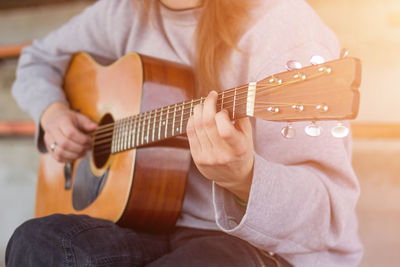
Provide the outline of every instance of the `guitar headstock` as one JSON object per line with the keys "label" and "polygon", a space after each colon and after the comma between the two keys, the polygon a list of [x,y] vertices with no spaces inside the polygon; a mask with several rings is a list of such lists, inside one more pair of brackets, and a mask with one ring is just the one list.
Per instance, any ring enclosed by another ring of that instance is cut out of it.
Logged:
{"label": "guitar headstock", "polygon": [[[249,85],[249,95],[253,96],[254,109],[248,115],[272,121],[285,121],[290,123],[297,121],[337,120],[339,121],[353,119],[357,116],[359,108],[359,93],[358,89],[361,82],[361,63],[359,59],[347,57],[321,64],[321,59],[317,56],[310,61],[315,64],[308,67],[302,68],[300,63],[293,61],[288,62],[287,67],[289,71],[273,75],[258,82]],[[320,135],[317,132],[314,136]],[[313,128],[314,123],[310,126]]]}
{"label": "guitar headstock", "polygon": [[360,85],[361,77],[361,64],[359,60],[355,58],[345,58],[318,65],[292,70],[274,75],[258,82],[256,86],[255,97],[254,116],[263,119],[273,121],[289,121],[287,122],[310,120],[310,121],[325,120],[341,120],[354,119],[357,115],[359,107],[359,93],[357,89]]}

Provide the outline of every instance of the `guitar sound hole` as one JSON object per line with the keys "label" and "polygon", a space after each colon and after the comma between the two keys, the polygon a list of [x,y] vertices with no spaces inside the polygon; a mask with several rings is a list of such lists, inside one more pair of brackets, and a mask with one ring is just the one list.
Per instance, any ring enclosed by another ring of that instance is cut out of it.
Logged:
{"label": "guitar sound hole", "polygon": [[92,138],[94,138],[93,153],[93,158],[95,166],[100,169],[105,165],[109,158],[111,153],[112,137],[113,132],[113,128],[114,128],[112,124],[114,121],[113,117],[109,114],[106,114],[101,120],[99,124],[99,128],[96,132],[96,135]]}

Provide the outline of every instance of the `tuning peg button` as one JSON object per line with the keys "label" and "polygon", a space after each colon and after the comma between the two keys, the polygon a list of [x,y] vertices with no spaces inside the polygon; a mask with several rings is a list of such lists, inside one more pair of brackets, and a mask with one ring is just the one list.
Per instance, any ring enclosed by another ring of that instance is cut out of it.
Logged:
{"label": "tuning peg button", "polygon": [[300,62],[292,60],[291,60],[287,62],[285,67],[287,67],[285,68],[289,71],[297,69],[301,69],[302,68],[302,64]]}
{"label": "tuning peg button", "polygon": [[349,53],[350,52],[346,49],[342,49],[340,54],[340,58],[344,58],[348,57]]}
{"label": "tuning peg button", "polygon": [[313,137],[317,137],[321,135],[322,133],[322,128],[319,126],[314,123],[316,122],[312,122],[311,124],[305,127],[305,133],[309,136]]}
{"label": "tuning peg button", "polygon": [[320,104],[316,106],[316,108],[319,112],[323,113],[328,112],[329,108],[326,104]]}
{"label": "tuning peg button", "polygon": [[331,131],[332,136],[336,137],[337,138],[343,138],[349,135],[350,130],[346,127],[340,122],[339,121],[338,125],[332,128]]}
{"label": "tuning peg button", "polygon": [[293,127],[291,123],[288,123],[286,127],[282,128],[281,132],[282,136],[288,139],[291,139],[295,137],[296,135],[296,131]]}
{"label": "tuning peg button", "polygon": [[325,62],[325,60],[322,56],[316,55],[314,56],[310,59],[310,63],[313,65],[318,65],[326,63]]}

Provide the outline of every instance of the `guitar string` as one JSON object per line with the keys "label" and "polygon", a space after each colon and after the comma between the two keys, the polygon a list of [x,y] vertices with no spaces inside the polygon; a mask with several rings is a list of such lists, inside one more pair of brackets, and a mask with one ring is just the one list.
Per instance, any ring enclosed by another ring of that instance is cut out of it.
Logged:
{"label": "guitar string", "polygon": [[[117,130],[122,130],[123,135],[126,135],[126,130],[132,126],[132,122],[134,122],[136,127],[137,123],[139,123],[139,132],[141,127],[143,131],[147,128],[147,133],[146,142],[148,142],[147,138],[149,134],[150,130],[154,130],[156,129],[149,125],[151,124],[155,125],[156,122],[160,122],[162,118],[158,121],[154,121],[157,116],[158,110],[155,110],[139,114],[139,121],[137,121],[137,117],[135,116],[128,117],[121,120],[117,121],[120,125]],[[296,83],[301,79],[286,82],[277,86],[271,86],[271,83],[267,84],[270,86],[258,86],[258,93],[272,90],[277,89],[281,87],[290,83]],[[205,99],[202,97],[201,99],[189,102],[185,102],[181,104],[172,105],[167,108],[168,111],[173,107],[174,111],[168,112],[166,114],[172,113],[176,113],[176,107],[184,106],[182,113],[186,110],[185,104],[186,105],[189,103],[192,105],[196,102],[201,102]],[[227,90],[223,92],[219,93],[219,95],[223,95],[223,98],[225,98],[225,93],[231,93],[235,90],[237,96],[237,90],[248,88],[247,85]],[[106,135],[100,135],[97,137],[98,143],[94,142],[94,146],[101,144],[105,142],[109,142],[111,140],[103,140],[108,136],[106,132]],[[125,136],[120,136],[117,140],[119,146],[126,146],[126,144],[122,144],[122,142],[126,143],[127,141]],[[174,128],[176,123],[167,123],[166,130],[169,125],[174,124]],[[233,106],[247,105],[247,102],[240,104]],[[265,78],[265,80],[258,83],[259,84],[267,83]],[[248,93],[249,92],[239,92],[239,96],[240,95]],[[182,123],[184,122],[178,119],[178,123],[184,124]],[[185,113],[180,115],[183,120],[183,115],[188,115]],[[152,123],[151,121],[152,117],[154,112],[154,118]],[[319,76],[323,74],[319,73],[314,76]],[[160,109],[160,115],[163,110],[164,109]],[[137,137],[137,133],[136,133],[133,138]],[[227,96],[227,98],[231,98],[233,96]],[[241,100],[246,97],[243,97],[238,99]],[[229,103],[233,101],[228,101],[224,103]],[[216,107],[224,105],[222,103]],[[142,144],[143,142],[143,132],[142,134]],[[184,121],[188,120],[185,116]],[[154,141],[154,132],[152,137]],[[150,117],[148,117],[148,113],[150,113]],[[129,125],[125,124],[129,121]],[[132,136],[128,136],[129,140]],[[233,108],[230,106],[226,108]],[[159,125],[157,128],[160,130]],[[144,122],[141,126],[141,122]],[[236,100],[234,98],[234,103]]]}
{"label": "guitar string", "polygon": [[[136,129],[136,127],[141,128],[148,126],[151,124],[160,124],[160,122],[168,123],[161,126],[168,127],[174,124],[173,122],[169,123],[171,117],[167,120],[161,117],[162,113],[159,119],[156,113],[148,111],[144,113],[139,114],[139,117],[128,117],[117,121],[113,127],[109,127],[103,130],[100,134],[96,132],[95,135],[95,140],[100,140],[113,134],[114,131],[118,132],[123,132],[127,131],[123,128],[132,128]],[[224,105],[224,109],[230,109],[234,107],[229,104],[236,103],[235,107],[241,105],[247,105],[247,102],[243,103],[244,102],[240,100],[247,100],[247,96],[243,96],[245,97],[240,97],[233,101],[227,101],[223,103],[217,104],[217,110],[221,110],[223,104],[230,105],[228,106]],[[192,116],[192,106],[190,107],[184,107],[182,111],[179,112],[177,119],[175,123],[180,123],[183,118],[187,119],[187,115]],[[283,104],[292,105],[296,103],[286,103],[266,102],[262,103],[276,106],[279,105],[285,105]],[[267,93],[267,89],[262,90],[258,90],[260,95]],[[173,111],[169,113],[177,113]],[[189,113],[184,111],[189,110]],[[167,112],[164,116],[167,117]],[[260,102],[256,103],[256,105]]]}
{"label": "guitar string", "polygon": [[[122,149],[121,151],[123,151],[131,148],[131,147],[137,147],[137,145],[136,145],[132,146],[132,145],[130,144],[134,142],[128,142],[130,137],[120,136],[117,140],[118,144],[117,145],[118,149]],[[110,150],[112,143],[111,144],[112,139],[104,140],[103,138],[102,142],[98,142],[94,145],[98,148],[101,144],[105,144],[105,146],[101,147],[106,149],[106,151],[110,151]],[[237,104],[238,110],[238,114],[243,115],[241,114],[245,114],[244,110],[239,106],[247,105],[247,103]],[[155,142],[154,139],[150,141],[146,139],[141,139],[146,141],[141,141],[139,146],[140,146]],[[258,103],[256,103],[255,106],[255,112],[265,109],[265,108],[264,104],[257,108]],[[294,104],[295,103],[276,103],[275,106],[280,106],[278,105],[286,106]],[[337,119],[337,117],[335,116],[326,116],[325,114],[324,118],[327,119]],[[148,123],[147,132],[148,134],[155,128],[151,127],[150,128]],[[137,133],[134,135],[132,140],[134,140],[138,138],[138,134]],[[303,104],[301,105],[310,106],[316,106],[316,104]],[[172,135],[172,130],[171,132],[171,136],[166,137],[168,138],[179,135],[179,134],[175,135]],[[167,138],[164,137],[160,139],[157,138],[157,141],[163,140]],[[186,117],[185,118],[185,123],[190,118]],[[146,126],[141,126],[142,129],[145,130]],[[270,102],[260,102],[262,103],[266,103],[271,104]],[[156,128],[159,129],[158,125]],[[143,131],[142,136],[144,132],[145,131]]]}
{"label": "guitar string", "polygon": [[[140,134],[143,128],[149,132],[154,129],[158,130],[164,127],[166,128],[173,125],[175,130],[175,125],[182,125],[188,120],[188,116],[181,116],[183,117],[178,119],[175,123],[173,122],[159,126],[159,121],[154,121],[155,117],[151,117],[145,120],[145,124],[139,125],[134,121],[132,121],[134,126],[131,124],[127,126],[118,128],[119,132],[126,136],[126,132],[132,132],[131,136],[135,134]],[[257,109],[261,110],[265,109],[265,105],[272,105],[276,107],[291,106],[295,103],[285,103],[263,102],[255,102],[255,109],[257,105],[263,105]],[[106,132],[101,135],[96,136],[95,140],[97,145],[109,141],[109,139],[104,139],[111,136],[114,134],[114,130],[112,128],[110,131]],[[315,106],[315,104],[304,104],[303,102],[302,106]],[[247,103],[237,104],[236,107],[240,107],[242,105],[247,105]],[[136,130],[136,126],[138,126],[138,130]],[[233,108],[231,106],[227,108]],[[177,132],[181,132],[178,129]],[[123,135],[121,138],[125,138]],[[187,115],[188,113],[184,113]]]}
{"label": "guitar string", "polygon": [[[153,126],[154,124],[153,123],[149,123],[149,124],[140,125],[139,130],[135,132],[134,136],[136,137],[142,135],[140,134],[146,132],[148,133],[153,131],[153,129],[157,129],[157,130],[161,129],[158,124],[154,128]],[[101,144],[105,142],[108,142],[112,140],[112,138],[107,139],[103,139],[111,136],[113,134],[106,136],[102,139],[95,139],[95,144]],[[190,117],[184,117],[182,120],[182,124],[186,124]],[[239,107],[247,104],[245,103],[244,103],[240,105],[237,105],[238,109],[241,108]],[[181,121],[177,122],[175,122],[175,125],[181,123]],[[243,110],[238,110],[238,112],[243,112]],[[172,125],[173,123],[169,124],[167,125]],[[125,132],[126,134],[126,130],[122,130]],[[172,132],[172,127],[171,129],[171,134]],[[126,138],[124,137],[120,136],[122,137],[120,138]],[[181,131],[177,131],[175,132],[179,132]],[[166,126],[164,129],[167,128]],[[165,125],[161,126],[164,127],[164,126]],[[141,130],[143,129],[144,131]]]}
{"label": "guitar string", "polygon": [[[229,89],[228,89],[217,94],[219,95],[233,93],[238,90],[247,89],[248,87],[248,85],[244,85]],[[199,99],[193,100],[193,104],[197,104],[197,102],[200,102],[204,100],[205,98],[206,97],[202,97]],[[191,104],[191,101],[186,101],[181,104],[177,105],[177,107],[179,107],[183,106],[187,104]],[[257,83],[258,84],[267,83],[267,82],[263,80]],[[175,105],[173,105],[168,106],[171,107]],[[161,107],[160,109],[156,109],[161,111]],[[260,88],[262,88],[261,85]],[[246,93],[245,91],[244,93]],[[224,97],[226,97],[225,95]],[[258,87],[257,88],[258,90]],[[172,112],[173,114],[173,111]]]}
{"label": "guitar string", "polygon": [[[95,145],[94,153],[96,157],[97,156],[98,156],[106,154],[111,154],[111,151],[112,145],[111,140],[110,138],[109,142],[105,143],[101,145]],[[146,145],[153,142],[149,142],[143,143],[138,146],[130,147],[129,145],[122,141],[124,143],[119,146],[126,145],[127,148],[123,148],[123,149],[114,153],[112,153],[113,154],[131,149],[135,147]],[[166,139],[164,138],[159,140],[157,141],[160,141]],[[172,136],[168,136],[167,138],[174,137]]]}
{"label": "guitar string", "polygon": [[[139,124],[136,120],[129,119],[121,122],[122,126],[118,126],[115,130],[119,133],[123,133],[127,131],[132,131],[134,128],[136,132],[142,130],[139,128],[146,128],[146,129],[150,126],[152,131],[154,128],[159,129],[163,127],[167,128],[173,126],[174,126],[174,130],[177,124],[183,124],[184,121],[188,120],[190,116],[186,116],[192,113],[190,112],[181,114],[175,122],[170,122],[172,118],[169,118],[167,124],[160,125],[160,121],[166,122],[166,120],[155,120],[158,118],[150,116],[146,119],[138,122],[144,122]],[[97,136],[93,139],[97,141],[103,140],[108,137],[114,134],[114,128],[110,128],[107,132],[104,132],[100,135],[95,135]],[[247,102],[244,103],[239,103],[234,106],[239,108],[242,104],[247,106]],[[285,105],[280,103],[273,103],[269,103],[276,106],[281,105]],[[233,106],[229,106],[225,108],[228,109],[233,108]],[[219,105],[217,105],[217,108],[220,108]],[[143,114],[146,116],[146,113]],[[129,121],[129,124],[126,123]],[[178,130],[179,131],[182,129]]]}
{"label": "guitar string", "polygon": [[[256,89],[257,93],[262,92],[274,90],[278,89],[284,86],[300,82],[305,80],[299,78],[281,83],[278,83],[279,79],[273,76],[265,79],[257,82],[257,87]],[[249,92],[242,89],[248,89],[248,85],[243,85],[238,87],[226,90],[222,92],[218,93],[218,95],[233,93],[239,89],[239,93],[236,93],[236,96],[246,94]],[[188,102],[184,102],[180,104],[172,105],[165,108],[166,112],[168,109],[168,114],[175,112],[169,109],[184,106],[192,103],[189,100]],[[325,73],[315,73],[317,74],[308,76],[309,79],[317,77],[322,75]],[[204,97],[199,98],[201,99],[193,100],[193,104],[197,104],[205,99]],[[162,108],[151,112],[151,113],[164,111],[164,108]],[[114,123],[110,123],[103,126],[113,126]],[[234,97],[232,96],[226,96],[224,95],[224,99]],[[272,84],[269,80],[274,78],[274,82]],[[137,115],[142,115],[142,113]],[[137,116],[135,115],[130,117]]]}
{"label": "guitar string", "polygon": [[[121,119],[116,121],[112,123],[106,124],[101,127],[100,130],[98,128],[95,132],[89,133],[92,135],[97,135],[104,132],[114,128],[115,125],[119,125],[116,127],[124,127],[125,121],[133,121],[137,123],[147,122],[149,119],[148,115],[150,115],[150,119],[154,117],[158,117],[158,114],[161,114],[161,111],[169,111],[162,115],[166,116],[175,113],[176,115],[176,111],[170,109],[174,109],[177,107],[184,107],[183,110],[192,109],[192,107],[186,107],[186,105],[192,105],[191,101],[188,101],[176,106],[172,105],[167,108],[158,109],[153,111],[150,111]],[[235,95],[238,96],[245,94],[247,95],[243,97],[236,97],[236,100],[229,101],[234,96],[224,96],[224,100],[227,97],[228,101],[224,102],[224,109],[233,108],[235,106],[229,106],[225,107],[225,104],[230,104],[235,101],[239,102],[241,100],[247,99],[248,92],[241,92]],[[269,90],[269,91],[280,88],[282,85],[276,87],[270,88],[272,87],[257,87],[257,94],[260,93],[260,94],[265,93]],[[203,98],[193,101],[193,105],[195,105],[199,102],[203,101],[205,99]],[[165,120],[161,118],[154,123],[158,123]],[[217,109],[220,108],[221,104],[217,104]],[[190,112],[182,114],[185,115],[191,114]],[[183,116],[181,114],[177,116]],[[136,119],[139,118],[139,120]]]}
{"label": "guitar string", "polygon": [[[153,142],[149,142],[141,144],[138,146],[134,145],[136,146],[131,147],[127,146],[127,148],[123,148],[122,150],[114,152],[114,153],[111,152],[112,144],[110,141],[99,148],[98,145],[96,150],[94,150],[95,156],[100,156],[106,154],[114,154],[125,151],[135,148],[151,143]],[[172,136],[171,136],[167,138],[174,137]],[[263,108],[258,108],[261,109]]]}
{"label": "guitar string", "polygon": [[141,122],[146,120],[145,116],[143,115],[150,112],[151,117],[153,114],[156,116],[159,114],[163,113],[164,116],[169,115],[177,112],[173,110],[177,108],[184,107],[184,109],[186,109],[185,105],[195,105],[205,100],[205,97],[200,97],[202,98],[190,101],[186,101],[179,104],[175,104],[165,107],[160,108],[152,111],[151,112],[150,111],[144,113],[137,114],[129,117],[118,120],[112,123],[110,123],[103,125],[97,130],[95,131],[99,132],[103,129],[107,130],[109,128],[114,127],[114,124],[117,124],[121,122],[121,120],[126,119],[136,119],[138,116],[141,120],[136,122]]}
{"label": "guitar string", "polygon": [[[112,139],[109,139],[108,142],[104,143],[101,144],[97,143],[93,146],[95,154],[98,156],[107,153],[111,153],[112,142],[111,144]],[[119,151],[114,152],[116,153],[121,152],[132,148],[142,146],[151,143],[156,142],[154,141],[146,141],[138,145],[136,145],[131,147],[129,143],[126,142],[126,137],[125,140],[120,140],[119,146],[125,146]],[[258,110],[260,110],[264,109],[264,107],[259,107]],[[165,139],[167,138],[163,138],[158,140],[156,141],[160,141]],[[137,135],[136,135],[132,138],[136,140]],[[172,135],[167,137],[168,138],[173,137]],[[149,132],[153,129],[151,128],[150,127]],[[243,112],[243,109],[238,111]],[[176,136],[181,135],[179,134],[177,135],[173,135]]]}
{"label": "guitar string", "polygon": [[[279,79],[273,76],[271,76],[261,81],[257,82],[257,86],[256,90],[258,93],[261,92],[276,90],[284,86],[299,82],[304,81],[301,77],[301,73],[297,71],[298,78],[288,81],[282,83],[278,83]],[[218,93],[218,96],[223,95],[223,98],[230,98],[233,96],[225,96],[225,94],[234,93],[236,90],[236,96],[249,93],[242,89],[248,89],[248,85],[243,85],[238,87],[226,90],[222,92]],[[165,108],[166,111],[169,111],[166,114],[176,113],[176,111],[169,109],[175,109],[182,106],[186,109],[185,105],[192,104],[196,104],[203,101],[205,97],[202,97],[199,99],[187,102],[183,102],[180,104],[171,105]],[[107,130],[107,128],[113,127],[118,121],[121,125],[121,120],[111,123],[103,125],[95,131],[101,132],[103,130]],[[125,118],[123,118],[129,120],[135,118],[139,114],[140,122],[147,120],[143,115],[143,113],[141,113],[136,115]],[[308,80],[324,75],[329,72],[318,72],[313,75],[308,75]],[[151,117],[153,113],[156,117],[158,112],[164,111],[164,108],[160,108],[149,112]],[[271,79],[274,79],[274,82],[270,82]],[[238,89],[240,93],[237,93]]]}

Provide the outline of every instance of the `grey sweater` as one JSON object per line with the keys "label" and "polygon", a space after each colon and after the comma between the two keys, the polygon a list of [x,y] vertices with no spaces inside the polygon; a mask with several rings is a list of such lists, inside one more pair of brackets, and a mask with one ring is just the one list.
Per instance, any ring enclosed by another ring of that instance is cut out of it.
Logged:
{"label": "grey sweater", "polygon": [[[183,226],[224,231],[245,240],[263,250],[278,253],[296,266],[356,266],[362,257],[362,246],[358,238],[355,206],[359,196],[359,185],[351,165],[351,138],[335,139],[328,132],[335,122],[320,122],[324,129],[322,136],[314,138],[305,135],[304,128],[308,122],[294,123],[298,136],[290,140],[283,138],[280,133],[285,124],[252,119],[255,151],[254,173],[247,209],[235,203],[231,193],[202,177],[195,166],[191,166],[181,217],[176,224]],[[115,60],[132,51],[193,66],[194,33],[199,10],[174,11],[161,6],[160,14],[153,14],[150,24],[141,18],[145,12],[140,5],[134,5],[128,0],[100,0],[62,27],[41,40],[35,40],[32,46],[24,49],[20,59],[13,94],[21,107],[30,113],[38,125],[41,114],[54,101],[67,102],[61,88],[62,81],[72,55],[79,51],[85,51],[93,55]],[[339,56],[339,47],[336,37],[303,0],[263,0],[253,11],[254,21],[237,44],[242,52],[234,51],[231,56],[231,67],[225,70],[221,78],[225,89],[260,79],[284,70],[285,63],[289,60],[298,60],[306,66],[313,55],[322,55],[327,61]],[[169,105],[168,96],[156,95],[154,99],[155,105],[162,106]],[[38,139],[40,148],[43,141]]]}

